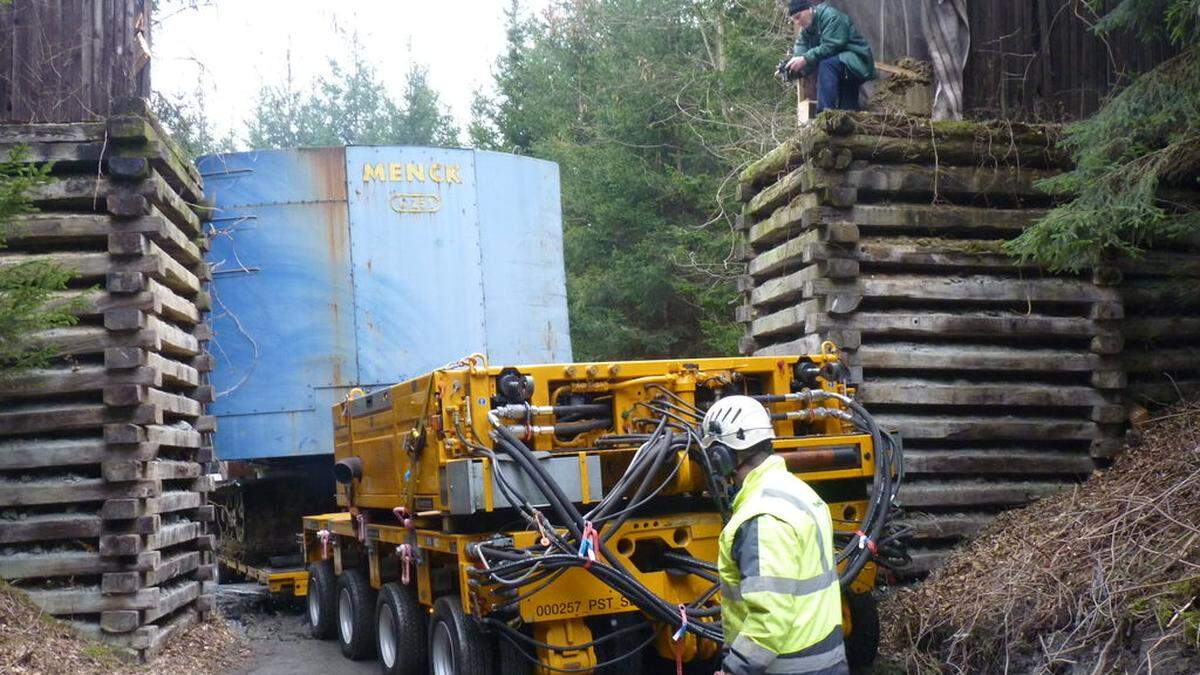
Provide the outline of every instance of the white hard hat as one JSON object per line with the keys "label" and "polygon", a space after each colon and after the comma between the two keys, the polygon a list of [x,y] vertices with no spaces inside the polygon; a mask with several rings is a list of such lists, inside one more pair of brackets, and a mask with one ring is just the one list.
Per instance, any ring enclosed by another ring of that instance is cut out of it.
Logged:
{"label": "white hard hat", "polygon": [[749,448],[763,441],[775,438],[774,429],[768,412],[762,404],[748,396],[735,395],[720,399],[709,408],[702,421],[702,435],[700,446],[707,449],[714,442],[719,442],[736,451]]}

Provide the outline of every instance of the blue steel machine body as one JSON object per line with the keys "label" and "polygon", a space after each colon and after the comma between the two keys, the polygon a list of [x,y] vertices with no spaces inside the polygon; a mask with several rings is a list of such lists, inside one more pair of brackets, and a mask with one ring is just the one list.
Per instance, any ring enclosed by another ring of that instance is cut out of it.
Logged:
{"label": "blue steel machine body", "polygon": [[499,153],[456,149],[354,146],[350,147],[246,152],[201,157],[198,164],[217,209],[212,228],[214,372],[211,377],[218,396],[209,409],[219,418],[214,448],[222,461],[332,454],[331,407],[355,387],[367,389],[394,383],[479,351],[495,362],[531,363],[572,361],[566,306],[558,167],[554,163]]}

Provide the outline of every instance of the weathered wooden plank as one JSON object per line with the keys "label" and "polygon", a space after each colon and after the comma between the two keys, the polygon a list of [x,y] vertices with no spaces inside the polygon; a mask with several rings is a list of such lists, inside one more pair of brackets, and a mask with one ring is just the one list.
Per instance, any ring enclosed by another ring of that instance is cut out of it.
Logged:
{"label": "weathered wooden plank", "polygon": [[838,258],[851,258],[854,254],[852,249],[837,244],[856,242],[858,238],[857,228],[852,224],[826,224],[817,229],[805,232],[775,247],[754,256],[749,262],[748,274],[760,278],[816,261]]}
{"label": "weathered wooden plank", "polygon": [[909,508],[992,506],[1013,506],[1027,503],[1070,487],[1070,483],[1038,481],[964,481],[908,481],[901,486],[898,499],[904,505]]}
{"label": "weathered wooden plank", "polygon": [[145,574],[145,585],[150,586],[159,585],[195,570],[200,566],[200,553],[195,551],[185,551],[164,558],[161,564]]}
{"label": "weathered wooden plank", "polygon": [[194,387],[199,385],[199,372],[193,367],[145,349],[117,347],[105,350],[105,369],[116,370],[146,368],[160,374],[162,382],[170,385]]}
{"label": "weathered wooden plank", "polygon": [[912,232],[920,234],[944,234],[948,231],[959,231],[970,233],[973,237],[984,238],[985,233],[995,233],[1000,236],[1012,237],[1045,215],[1046,211],[1039,209],[1005,209],[950,205],[912,204],[880,205],[857,204],[850,210],[849,219],[864,230],[893,233]]}
{"label": "weathered wooden plank", "polygon": [[747,234],[747,242],[756,247],[761,247],[781,241],[796,235],[821,221],[820,203],[816,196],[810,193],[805,193],[797,196],[784,206],[780,207],[763,220],[752,225]]}
{"label": "weathered wooden plank", "polygon": [[0,554],[0,577],[11,580],[19,579],[90,575],[131,570],[148,570],[159,563],[161,555],[158,551],[144,553],[125,560],[106,559],[93,551],[54,551],[56,552]]}
{"label": "weathered wooden plank", "polygon": [[935,549],[915,548],[908,552],[911,559],[909,564],[896,570],[895,573],[899,578],[906,579],[920,578],[925,576],[942,566],[955,551],[948,548]]}
{"label": "weathered wooden plank", "polygon": [[158,119],[146,105],[144,100],[129,98],[119,102],[109,120],[107,130],[120,147],[128,148],[128,156],[146,156],[155,160],[156,166],[178,191],[183,192],[186,198],[196,200],[203,198],[203,179],[197,168],[182,149],[164,129]]}
{"label": "weathered wooden plank", "polygon": [[106,214],[36,213],[21,216],[15,219],[6,237],[6,244],[10,250],[22,250],[27,247],[51,245],[59,247],[89,247],[101,252],[109,235],[115,233],[144,233],[181,264],[195,266],[201,263],[203,255],[194,243],[156,209],[152,208],[150,214],[139,218],[117,220]]}
{"label": "weathered wooden plank", "polygon": [[1020,265],[1002,250],[1003,240],[993,239],[961,239],[902,237],[873,238],[860,240],[855,253],[858,261],[872,270],[910,270],[933,271],[976,270],[1016,274],[1019,270],[1025,275],[1038,275],[1038,268],[1033,265]]}
{"label": "weathered wooden plank", "polygon": [[148,330],[130,332],[114,333],[105,329],[101,326],[85,325],[77,325],[39,331],[32,334],[31,338],[39,344],[51,348],[57,355],[82,355],[102,353],[106,348],[119,346],[142,347],[158,349],[160,345],[155,334]]}
{"label": "weathered wooden plank", "polygon": [[935,474],[967,474],[971,475],[994,474],[1014,474],[1027,475],[1050,474],[1085,475],[1096,468],[1093,459],[1086,454],[1079,452],[993,448],[979,449],[964,448],[948,450],[920,449],[904,449],[904,464],[906,475]]}
{"label": "weathered wooden plank", "polygon": [[110,610],[133,609],[152,609],[159,605],[160,593],[158,588],[146,588],[131,594],[113,595],[104,595],[98,586],[48,590],[39,590],[31,589],[27,591],[30,599],[44,611],[50,614],[84,614],[97,613]]}
{"label": "weathered wooden plank", "polygon": [[26,162],[52,163],[55,171],[65,168],[76,168],[89,165],[96,168],[104,156],[106,145],[102,140],[96,141],[69,143],[47,142],[31,142],[11,143],[0,140],[0,155],[6,159],[10,156],[11,151],[18,147],[24,148]]}
{"label": "weathered wooden plank", "polygon": [[104,405],[74,404],[31,404],[0,411],[0,435],[25,435],[46,432],[56,432],[98,428],[114,422],[161,424],[161,413],[151,406],[141,406],[120,410],[112,409]]}
{"label": "weathered wooden plank", "polygon": [[871,298],[919,301],[960,301],[1006,303],[1036,302],[1057,303],[1087,303],[1120,300],[1114,290],[1097,287],[1088,282],[1060,278],[1018,279],[983,274],[960,276],[909,275],[878,275],[860,279],[859,286],[863,296]]}
{"label": "weathered wooden plank", "polygon": [[[937,198],[954,198],[974,202],[989,198],[1000,198],[1046,204],[1051,198],[1048,194],[1035,187],[1038,181],[1054,176],[1059,172],[1006,166],[985,166],[963,167],[943,166],[935,167],[915,164],[887,165],[874,164],[861,167],[852,167],[837,182],[874,196],[895,196],[902,195]],[[821,184],[821,180],[813,178],[804,186]],[[831,185],[835,179],[825,178],[823,182]]]}
{"label": "weathered wooden plank", "polygon": [[1062,167],[1068,160],[1063,150],[1051,143],[1026,143],[1007,138],[1002,139],[991,133],[972,136],[937,137],[926,132],[918,132],[908,136],[892,136],[879,133],[836,135],[816,126],[800,128],[794,136],[745,169],[738,178],[742,194],[750,195],[756,187],[770,183],[780,174],[808,161],[818,161],[821,156],[835,157],[842,152],[848,152],[851,159],[885,162],[912,162],[945,165],[988,165],[1003,164],[1047,168]]}
{"label": "weathered wooden plank", "polygon": [[826,290],[820,295],[845,295],[862,297],[850,280],[858,275],[859,270],[857,262],[849,260],[830,260],[815,263],[783,276],[763,281],[750,293],[750,301],[753,306],[761,307],[813,296],[805,293],[813,287],[813,282],[821,281],[826,289],[833,288],[833,292]]}
{"label": "weathered wooden plank", "polygon": [[109,232],[111,220],[109,216],[100,214],[86,214],[37,213],[24,215],[14,218],[9,229],[6,233],[6,246],[15,250],[28,246],[51,245],[78,245],[91,243],[100,247]]}
{"label": "weathered wooden plank", "polygon": [[135,368],[112,374],[101,366],[77,365],[73,367],[38,369],[28,370],[0,379],[0,400],[31,400],[73,394],[81,394],[100,391],[113,384],[146,385],[153,386],[162,382],[158,372],[148,368]]}
{"label": "weathered wooden plank", "polygon": [[193,540],[201,533],[201,524],[196,522],[180,522],[163,526],[158,532],[146,536],[144,546],[146,550],[162,549]]}
{"label": "weathered wooden plank", "polygon": [[171,480],[200,477],[202,473],[200,464],[196,462],[165,460],[161,459],[145,463],[145,478],[153,480]]}
{"label": "weathered wooden plank", "polygon": [[115,256],[136,256],[131,262],[118,258],[112,261],[107,271],[113,273],[126,272],[130,273],[141,272],[151,274],[154,279],[175,291],[188,295],[200,293],[200,281],[195,275],[170,256],[147,235],[139,233],[121,233],[110,234],[108,240],[108,252]]}
{"label": "weathered wooden plank", "polygon": [[1103,331],[1095,321],[1084,318],[1052,316],[996,310],[992,311],[938,312],[912,311],[860,311],[845,317],[837,318],[817,313],[808,315],[806,330],[811,332],[825,328],[837,328],[857,330],[863,334],[887,337],[921,337],[934,336],[957,337],[975,337],[1036,336],[1082,338],[1093,336]]}
{"label": "weathered wooden plank", "polygon": [[875,416],[882,427],[896,430],[906,440],[926,439],[971,441],[992,440],[1091,440],[1103,436],[1096,423],[1088,421],[1020,415],[1000,415],[994,416],[972,415],[959,416],[882,413]]}
{"label": "weathered wooden plank", "polygon": [[156,606],[145,612],[144,620],[148,622],[156,620],[173,612],[188,603],[194,600],[200,595],[201,583],[196,580],[176,582],[168,586],[161,587],[161,596]]}
{"label": "weathered wooden plank", "polygon": [[109,385],[104,388],[104,401],[107,405],[116,406],[136,406],[141,405],[152,406],[168,414],[186,417],[196,417],[204,412],[199,402],[186,397],[142,385]]}
{"label": "weathered wooden plank", "polygon": [[1181,336],[1191,336],[1200,339],[1200,317],[1192,316],[1129,316],[1119,323],[1121,332],[1127,340],[1136,339],[1140,340],[1170,338],[1177,338]]}
{"label": "weathered wooden plank", "polygon": [[857,352],[858,365],[868,369],[938,370],[1047,372],[1085,372],[1097,369],[1102,362],[1096,355],[1063,349],[1024,349],[1012,347],[952,345],[936,345],[900,342],[877,342],[864,344]]}
{"label": "weathered wooden plank", "polygon": [[144,499],[111,499],[105,502],[101,510],[101,518],[114,520],[127,519],[150,515],[168,513],[197,508],[201,505],[201,496],[198,492],[178,491],[163,492],[160,496]]}
{"label": "weathered wooden plank", "polygon": [[98,537],[101,531],[102,520],[96,515],[75,512],[51,514],[32,514],[13,520],[4,520],[0,530],[0,544],[7,544],[33,541],[38,542],[47,542],[66,539],[88,539]]}
{"label": "weathered wooden plank", "polygon": [[1122,366],[1131,373],[1140,372],[1152,372],[1175,371],[1195,372],[1200,370],[1200,347],[1180,347],[1178,348],[1162,348],[1147,350],[1132,350],[1121,355]]}
{"label": "weathered wooden plank", "polygon": [[1025,384],[1010,382],[994,382],[986,383],[958,381],[951,383],[911,378],[907,379],[870,378],[859,387],[859,396],[864,404],[894,404],[942,406],[1015,406],[1058,407],[1084,407],[1108,404],[1106,398],[1095,388],[1079,386],[1050,386],[1042,384]]}
{"label": "weathered wooden plank", "polygon": [[73,122],[69,123],[13,124],[8,123],[0,124],[0,143],[10,144],[61,143],[68,144],[93,142],[104,138],[104,122]]}
{"label": "weathered wooden plank", "polygon": [[0,470],[10,470],[37,467],[97,464],[107,457],[108,449],[102,437],[71,439],[0,440]]}
{"label": "weathered wooden plank", "polygon": [[1005,120],[989,122],[963,122],[959,120],[932,120],[928,118],[910,118],[909,124],[897,124],[895,118],[885,113],[838,111],[816,120],[817,128],[834,135],[859,135],[868,137],[931,138],[935,140],[976,139],[982,142],[1002,144],[1009,143],[1049,147],[1055,145],[1061,133],[1061,126],[1024,124]]}
{"label": "weathered wooden plank", "polygon": [[8,480],[0,481],[0,503],[9,506],[20,506],[97,501],[119,498],[130,498],[134,499],[155,496],[161,492],[160,482],[148,481],[121,483],[110,483],[102,479],[67,477],[50,479],[41,478],[25,482]]}
{"label": "weathered wooden plank", "polygon": [[995,515],[984,513],[947,513],[945,514],[915,514],[897,520],[896,525],[909,529],[913,540],[957,539],[970,537],[976,534],[993,519]]}

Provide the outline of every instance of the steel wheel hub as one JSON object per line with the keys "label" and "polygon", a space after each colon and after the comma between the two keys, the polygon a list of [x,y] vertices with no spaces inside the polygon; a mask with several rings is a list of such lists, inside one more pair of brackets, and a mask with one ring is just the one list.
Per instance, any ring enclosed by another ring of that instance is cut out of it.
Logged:
{"label": "steel wheel hub", "polygon": [[341,638],[345,644],[350,644],[353,639],[353,625],[352,602],[348,589],[343,589],[339,595],[338,609]]}
{"label": "steel wheel hub", "polygon": [[431,656],[433,675],[455,675],[452,641],[449,628],[444,622],[437,622],[433,638],[433,647]]}
{"label": "steel wheel hub", "polygon": [[310,585],[307,597],[307,603],[308,613],[311,625],[317,626],[320,619],[320,604],[317,595],[317,590],[314,585]]}
{"label": "steel wheel hub", "polygon": [[397,645],[394,622],[391,609],[385,605],[380,611],[377,624],[379,655],[384,666],[389,669],[393,667],[396,659]]}

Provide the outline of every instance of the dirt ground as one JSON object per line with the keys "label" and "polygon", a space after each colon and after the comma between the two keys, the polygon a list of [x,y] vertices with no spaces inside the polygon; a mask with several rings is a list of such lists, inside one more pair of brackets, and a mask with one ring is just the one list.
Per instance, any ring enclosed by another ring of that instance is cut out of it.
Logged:
{"label": "dirt ground", "polygon": [[223,672],[229,675],[239,674],[258,675],[298,675],[303,673],[340,674],[379,673],[379,665],[373,660],[354,662],[344,658],[341,654],[336,641],[313,640],[309,635],[302,604],[298,602],[281,602],[266,596],[262,587],[255,584],[223,584],[218,595],[218,604],[233,630],[244,637],[250,655],[236,665]]}

